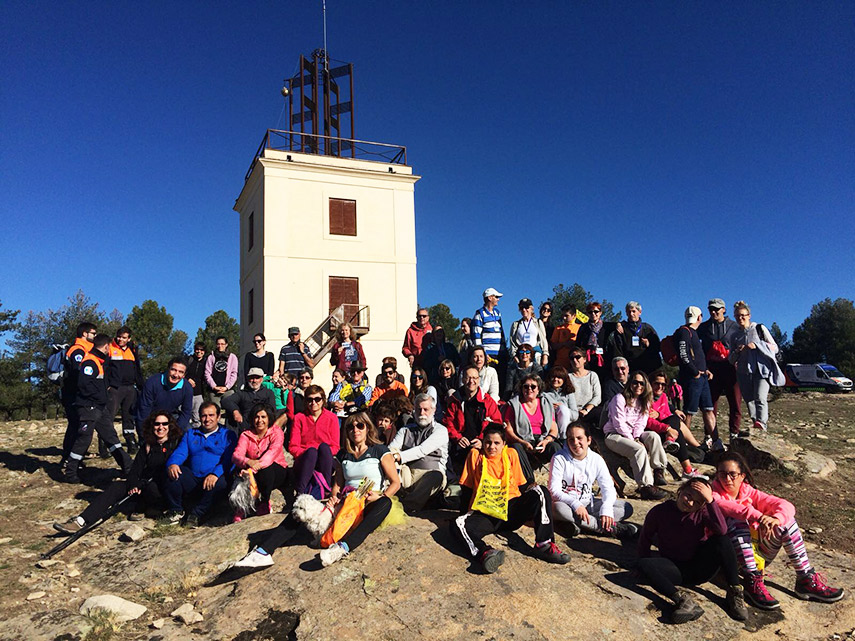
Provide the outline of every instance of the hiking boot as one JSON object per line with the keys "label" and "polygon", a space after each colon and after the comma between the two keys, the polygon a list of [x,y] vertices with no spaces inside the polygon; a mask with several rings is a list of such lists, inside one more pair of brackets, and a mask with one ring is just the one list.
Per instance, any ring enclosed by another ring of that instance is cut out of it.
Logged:
{"label": "hiking boot", "polygon": [[274,564],[274,561],[271,554],[258,552],[257,548],[253,548],[250,552],[241,559],[235,563],[233,567],[240,568],[261,568],[268,567]]}
{"label": "hiking boot", "polygon": [[672,437],[668,437],[664,444],[664,449],[666,453],[671,454],[675,454],[680,450],[679,445]]}
{"label": "hiking boot", "polygon": [[639,488],[639,495],[642,500],[650,500],[655,501],[662,500],[668,497],[668,493],[654,486],[643,486]]}
{"label": "hiking boot", "polygon": [[81,480],[78,474],[79,468],[79,461],[70,458],[63,469],[62,482],[70,484],[81,484]]}
{"label": "hiking boot", "polygon": [[570,555],[560,550],[554,542],[547,542],[549,543],[537,544],[534,548],[534,555],[538,558],[550,563],[561,564],[569,563],[570,559]]}
{"label": "hiking boot", "polygon": [[779,602],[771,596],[765,584],[762,573],[757,572],[750,575],[746,580],[744,595],[747,600],[753,605],[758,608],[768,610],[776,609],[780,607]]}
{"label": "hiking boot", "polygon": [[338,561],[342,558],[348,555],[349,552],[339,542],[326,549],[321,551],[319,556],[323,567],[327,567]]}
{"label": "hiking boot", "polygon": [[141,521],[145,519],[146,517],[145,513],[141,512],[134,512],[129,515],[128,520],[133,522],[137,521]]}
{"label": "hiking boot", "polygon": [[840,600],[844,595],[844,588],[834,588],[827,585],[823,576],[813,570],[810,574],[796,578],[795,591],[797,597],[804,600],[814,600],[826,603],[831,603]]}
{"label": "hiking boot", "polygon": [[610,532],[612,536],[620,540],[630,540],[635,538],[638,536],[639,530],[638,526],[632,523],[626,522],[616,522]]}
{"label": "hiking boot", "polygon": [[672,622],[676,624],[680,624],[692,621],[698,619],[703,615],[703,609],[698,605],[690,594],[683,590],[679,590],[675,596],[674,600],[676,607],[672,612],[671,617]]}
{"label": "hiking boot", "polygon": [[81,523],[82,519],[78,520],[80,517],[73,517],[62,523],[58,522],[53,522],[53,528],[61,534],[72,535],[80,531],[85,526],[85,522]]}
{"label": "hiking boot", "polygon": [[743,621],[747,620],[748,613],[744,598],[744,589],[742,585],[733,585],[727,587],[725,610],[734,620]]}
{"label": "hiking boot", "polygon": [[102,459],[106,459],[110,458],[110,453],[109,449],[107,445],[103,440],[99,438],[98,441],[98,456]]}
{"label": "hiking boot", "polygon": [[189,529],[195,529],[199,527],[199,516],[194,513],[190,513],[184,520],[183,526]]}
{"label": "hiking boot", "polygon": [[660,469],[653,469],[654,486],[667,486],[668,483],[665,477],[664,470]]}
{"label": "hiking boot", "polygon": [[168,510],[162,518],[163,522],[168,525],[175,525],[181,522],[181,521],[184,516],[184,512],[175,510]]}
{"label": "hiking boot", "polygon": [[480,556],[481,565],[487,573],[495,573],[505,560],[505,554],[503,550],[498,550],[491,548],[487,548]]}

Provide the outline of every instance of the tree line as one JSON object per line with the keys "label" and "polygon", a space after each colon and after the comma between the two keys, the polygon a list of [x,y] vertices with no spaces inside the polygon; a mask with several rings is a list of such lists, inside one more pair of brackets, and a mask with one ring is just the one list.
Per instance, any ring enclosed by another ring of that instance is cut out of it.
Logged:
{"label": "tree line", "polygon": [[176,355],[190,353],[193,342],[203,342],[211,350],[217,336],[223,335],[228,338],[230,351],[239,349],[240,329],[237,321],[221,309],[207,317],[204,327],[199,328],[192,343],[187,332],[174,327],[174,318],[164,307],[153,300],[146,300],[132,308],[126,316],[116,309],[108,312],[79,290],[61,308],[30,312],[23,316],[19,310],[5,310],[0,300],[0,334],[12,333],[7,341],[8,349],[0,353],[0,415],[10,421],[14,416],[37,417],[55,416],[58,409],[58,387],[47,379],[47,359],[56,350],[55,346],[73,342],[78,324],[87,321],[95,323],[99,332],[114,336],[117,329],[124,325],[130,328],[141,360],[142,374],[146,376],[164,370],[169,359]]}

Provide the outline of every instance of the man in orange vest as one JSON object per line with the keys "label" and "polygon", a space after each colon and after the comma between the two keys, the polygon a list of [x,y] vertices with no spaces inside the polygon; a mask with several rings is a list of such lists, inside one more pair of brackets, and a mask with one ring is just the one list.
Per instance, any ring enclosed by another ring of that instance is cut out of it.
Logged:
{"label": "man in orange vest", "polygon": [[93,338],[91,351],[80,361],[75,401],[80,423],[63,472],[63,480],[68,483],[80,483],[79,466],[91,443],[95,430],[107,445],[110,452],[125,474],[130,470],[131,459],[122,448],[111,420],[106,420],[107,393],[104,366],[110,340],[109,335],[99,334]]}
{"label": "man in orange vest", "polygon": [[92,340],[96,335],[97,326],[90,322],[82,322],[76,328],[76,339],[66,352],[64,360],[61,399],[67,419],[67,426],[63,442],[63,454],[62,465],[64,466],[67,460],[79,428],[79,418],[75,401],[80,363],[92,348]]}
{"label": "man in orange vest", "polygon": [[129,455],[135,454],[138,449],[133,409],[137,399],[137,390],[142,388],[143,382],[138,355],[134,345],[130,340],[131,330],[125,325],[117,330],[115,338],[108,346],[108,356],[105,367],[108,400],[106,419],[112,422],[116,414],[117,410],[121,410],[122,430]]}

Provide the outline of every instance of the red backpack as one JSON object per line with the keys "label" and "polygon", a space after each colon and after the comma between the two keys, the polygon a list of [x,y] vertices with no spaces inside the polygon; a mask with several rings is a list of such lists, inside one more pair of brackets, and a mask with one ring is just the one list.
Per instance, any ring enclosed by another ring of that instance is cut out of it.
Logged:
{"label": "red backpack", "polygon": [[[664,362],[670,366],[675,367],[679,365],[680,359],[677,351],[675,335],[679,328],[673,334],[665,337],[660,342],[660,349]],[[685,325],[680,327],[684,327],[688,330],[691,336],[692,329]]]}

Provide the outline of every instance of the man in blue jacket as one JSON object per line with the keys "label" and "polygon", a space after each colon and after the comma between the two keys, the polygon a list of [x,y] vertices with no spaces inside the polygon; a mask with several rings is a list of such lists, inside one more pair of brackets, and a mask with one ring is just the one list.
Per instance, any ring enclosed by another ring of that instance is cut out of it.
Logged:
{"label": "man in blue jacket", "polygon": [[185,379],[187,367],[184,357],[180,356],[170,360],[166,372],[161,374],[155,374],[148,378],[145,383],[137,404],[136,424],[141,439],[141,425],[153,410],[163,410],[173,414],[182,430],[186,431],[189,425],[193,402],[193,388]]}
{"label": "man in blue jacket", "polygon": [[164,490],[167,506],[166,520],[171,524],[178,523],[184,517],[183,502],[185,496],[201,489],[201,498],[187,516],[184,525],[195,528],[208,512],[216,500],[225,495],[229,486],[229,471],[232,465],[231,458],[237,442],[237,437],[234,431],[218,425],[219,409],[214,402],[204,402],[199,411],[201,427],[191,429],[185,433],[179,444],[167,461],[167,478]]}

